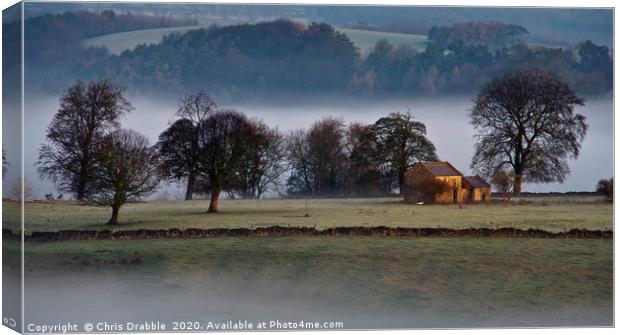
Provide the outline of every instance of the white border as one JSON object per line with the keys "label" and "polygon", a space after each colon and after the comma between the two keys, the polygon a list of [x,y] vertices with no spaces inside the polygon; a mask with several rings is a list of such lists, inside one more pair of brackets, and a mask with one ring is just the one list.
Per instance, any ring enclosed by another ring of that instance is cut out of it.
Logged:
{"label": "white border", "polygon": [[[510,1],[494,0],[445,0],[440,2],[425,0],[393,1],[395,0],[380,1],[376,0],[338,0],[334,1],[326,0],[307,0],[303,1],[297,0],[280,1],[248,0],[234,1],[228,0],[206,1],[168,0],[159,2],[182,3],[216,3],[270,4],[276,4],[357,5],[409,5],[432,6],[467,6],[490,7],[570,7],[591,8],[595,7],[608,8],[615,8],[615,1],[605,0],[590,0],[586,1],[568,0],[559,1],[543,0],[534,1],[530,0],[514,0]],[[572,334],[611,334],[616,332],[611,328],[554,328],[550,329],[478,329],[456,330],[390,330],[390,334],[430,334],[439,332],[443,334],[505,334],[511,335],[520,334],[534,334],[565,335],[568,330]],[[615,117],[617,110],[615,98],[619,92],[617,84],[618,74],[616,65],[619,58],[616,51],[614,57],[614,176],[618,175],[620,168],[616,162],[620,140],[615,135],[615,130],[620,128],[620,120]],[[614,229],[614,287],[617,287],[618,279],[615,272],[618,264],[615,255],[617,243]],[[23,261],[24,254],[22,249],[22,314],[24,309],[23,298],[24,272]],[[614,46],[618,44],[617,25],[614,12]],[[3,10],[18,1],[0,0]],[[132,2],[141,3],[158,2],[153,0],[131,1],[121,1],[109,0],[100,2]],[[316,332],[303,332],[307,334],[337,334],[343,331]],[[24,102],[23,91],[24,83],[22,79],[22,126],[24,121]],[[5,327],[0,327],[0,334],[14,334],[14,332]],[[615,209],[618,204],[616,196],[614,203],[614,223],[619,215]],[[366,331],[345,331],[350,334],[366,334]],[[56,1],[59,2],[99,2],[95,0],[83,0],[81,1]],[[23,145],[24,133],[22,128],[22,170],[24,166],[23,157]],[[23,238],[23,201],[22,203],[22,242]],[[30,0],[26,2],[48,2],[50,1]],[[615,320],[618,320],[618,311],[615,307]],[[614,289],[614,302],[616,302],[617,295]],[[226,332],[226,334],[244,334],[242,333]],[[371,333],[388,332],[386,331],[371,331]],[[275,334],[279,332],[264,332],[268,334]],[[23,33],[22,35],[22,56],[23,54]],[[22,61],[22,78],[24,70]],[[1,131],[1,117],[0,119],[0,135]],[[22,326],[24,319],[22,315]]]}

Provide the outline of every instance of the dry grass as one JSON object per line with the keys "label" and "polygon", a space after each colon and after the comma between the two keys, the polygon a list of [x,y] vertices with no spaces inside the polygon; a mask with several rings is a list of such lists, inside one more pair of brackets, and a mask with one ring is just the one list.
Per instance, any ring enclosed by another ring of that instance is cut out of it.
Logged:
{"label": "dry grass", "polygon": [[[343,198],[339,199],[275,199],[253,200],[222,200],[219,214],[207,214],[208,201],[151,202],[128,204],[121,209],[120,224],[114,229],[169,228],[252,228],[277,225],[284,226],[305,226],[319,229],[343,226],[375,226],[408,227],[485,228],[511,227],[523,229],[536,228],[557,232],[577,228],[600,230],[613,229],[613,205],[604,202],[556,203],[544,203],[538,202],[516,205],[493,204],[489,205],[465,205],[463,209],[455,205],[419,205],[405,204],[398,198]],[[107,229],[105,222],[109,219],[110,209],[63,202],[59,203],[27,203],[25,214],[25,231],[53,231],[67,229]],[[4,227],[15,229],[19,226],[19,204],[3,201],[3,215]]]}

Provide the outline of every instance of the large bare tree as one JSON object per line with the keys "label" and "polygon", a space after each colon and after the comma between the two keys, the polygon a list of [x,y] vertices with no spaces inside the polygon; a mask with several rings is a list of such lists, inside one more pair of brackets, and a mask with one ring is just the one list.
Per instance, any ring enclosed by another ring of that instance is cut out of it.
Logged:
{"label": "large bare tree", "polygon": [[195,93],[186,95],[181,98],[179,102],[179,108],[176,114],[179,119],[172,123],[159,137],[159,141],[156,145],[160,154],[167,176],[178,180],[187,179],[187,184],[185,200],[193,200],[194,187],[199,171],[200,150],[199,145],[199,126],[216,110],[217,106],[212,95],[204,91],[200,91]]}
{"label": "large bare tree", "polygon": [[105,80],[87,83],[78,82],[67,89],[60,99],[60,107],[48,127],[46,136],[48,143],[42,145],[39,152],[38,171],[42,178],[46,178],[54,182],[60,189],[74,194],[78,200],[83,200],[87,192],[88,181],[91,177],[94,159],[94,149],[102,138],[111,130],[119,126],[118,120],[123,115],[131,110],[131,105],[123,96],[120,88]]}
{"label": "large bare tree", "polygon": [[514,172],[513,193],[519,195],[523,182],[543,183],[548,182],[563,182],[570,171],[567,158],[577,158],[588,127],[584,116],[574,112],[575,106],[584,106],[584,100],[578,97],[568,85],[549,72],[536,68],[526,68],[505,75],[499,79],[493,80],[483,87],[475,100],[473,108],[470,114],[471,122],[477,132],[474,157],[471,166],[476,172],[490,177],[507,168]]}
{"label": "large bare tree", "polygon": [[94,157],[93,171],[88,181],[89,191],[85,198],[87,202],[97,205],[112,207],[112,215],[107,224],[115,226],[118,222],[119,212],[122,205],[129,201],[137,200],[153,192],[159,184],[159,169],[155,150],[150,147],[147,138],[132,130],[119,129],[108,134],[98,143]]}

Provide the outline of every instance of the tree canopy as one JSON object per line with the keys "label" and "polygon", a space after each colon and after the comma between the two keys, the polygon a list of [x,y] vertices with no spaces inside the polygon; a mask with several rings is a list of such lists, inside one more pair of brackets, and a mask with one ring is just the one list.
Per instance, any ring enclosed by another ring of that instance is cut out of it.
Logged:
{"label": "tree canopy", "polygon": [[380,155],[382,161],[393,175],[397,177],[399,189],[403,190],[405,171],[415,163],[427,161],[434,161],[438,160],[435,147],[431,141],[426,136],[426,128],[425,124],[419,121],[415,120],[411,113],[391,113],[389,116],[381,118],[375,122],[372,128],[375,137],[377,153]]}
{"label": "tree canopy", "polygon": [[182,97],[179,102],[179,108],[176,115],[179,119],[172,123],[165,131],[160,134],[158,142],[156,146],[160,155],[166,176],[177,180],[186,179],[187,181],[185,200],[190,200],[193,198],[194,186],[198,173],[201,151],[199,140],[199,128],[206,118],[217,110],[217,105],[212,95],[203,90],[192,94],[187,94]]}
{"label": "tree canopy", "polygon": [[476,137],[475,151],[471,166],[475,171],[490,177],[507,168],[514,172],[514,194],[520,194],[522,181],[534,183],[563,182],[570,172],[567,162],[567,158],[577,158],[588,127],[585,116],[574,112],[574,107],[584,105],[584,100],[578,97],[569,86],[547,71],[532,67],[523,69],[507,74],[501,78],[489,82],[476,97],[470,116],[471,122],[477,132]]}
{"label": "tree canopy", "polygon": [[96,147],[106,134],[113,129],[119,126],[119,118],[132,109],[131,104],[123,97],[121,89],[105,79],[85,84],[79,81],[67,89],[60,99],[60,107],[47,129],[46,138],[49,142],[41,146],[37,163],[38,171],[42,178],[46,178],[54,182],[60,189],[74,194],[78,200],[82,200],[88,192],[88,180],[92,174]]}
{"label": "tree canopy", "polygon": [[443,47],[447,47],[458,42],[468,45],[482,45],[487,46],[492,50],[509,47],[515,44],[522,42],[521,37],[529,32],[527,29],[521,26],[513,24],[506,24],[495,21],[487,22],[471,22],[457,23],[450,26],[436,26],[431,28],[428,33],[428,40]]}
{"label": "tree canopy", "polygon": [[[126,30],[196,24],[192,21],[132,14],[79,12],[70,12],[29,18],[24,22],[28,33],[25,49],[26,74],[30,89],[56,93],[57,87],[63,87],[76,79],[89,80],[106,77],[136,92],[169,92],[174,94],[205,89],[225,100],[263,98],[282,93],[292,96],[311,96],[335,94],[360,96],[471,93],[480,88],[485,82],[518,68],[534,64],[555,74],[581,94],[589,96],[609,95],[613,86],[612,49],[589,41],[573,44],[551,45],[523,43],[521,38],[527,31],[521,26],[497,22],[467,22],[435,27],[428,32],[429,43],[424,49],[416,49],[392,45],[386,41],[380,41],[368,52],[360,52],[347,36],[327,23],[311,23],[307,25],[283,19],[273,21],[229,26],[213,26],[165,36],[160,43],[138,46],[119,55],[111,55],[102,47],[86,47],[81,39]],[[5,54],[9,65],[5,77],[19,75],[15,71],[21,58],[7,50]],[[10,23],[5,25],[4,33],[7,38],[18,39],[21,25]]]}
{"label": "tree canopy", "polygon": [[149,146],[147,138],[132,130],[118,129],[108,134],[97,144],[92,175],[88,178],[89,191],[86,196],[86,201],[95,205],[108,206],[112,207],[112,215],[107,224],[115,226],[118,222],[119,212],[122,205],[129,201],[134,201],[153,192],[159,184],[159,171],[156,152]]}

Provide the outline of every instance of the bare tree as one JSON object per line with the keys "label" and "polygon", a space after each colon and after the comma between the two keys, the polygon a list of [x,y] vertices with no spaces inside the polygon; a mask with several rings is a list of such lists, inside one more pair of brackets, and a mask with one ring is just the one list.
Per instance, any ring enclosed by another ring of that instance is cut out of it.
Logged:
{"label": "bare tree", "polygon": [[199,91],[192,94],[187,94],[180,99],[179,104],[179,108],[177,112],[178,117],[190,120],[195,125],[197,125],[208,118],[211,114],[215,112],[217,108],[214,97],[209,93],[205,91]]}
{"label": "bare tree", "polygon": [[163,165],[163,170],[167,172],[167,176],[179,180],[186,178],[187,184],[185,200],[192,200],[194,191],[195,183],[199,171],[199,162],[201,153],[199,147],[199,126],[216,110],[217,106],[212,95],[204,91],[200,91],[193,94],[188,94],[181,98],[179,102],[179,108],[176,114],[179,118],[159,136],[159,141],[156,146],[162,159]]}
{"label": "bare tree", "polygon": [[87,186],[93,170],[94,150],[106,133],[119,126],[118,120],[124,114],[130,111],[132,107],[122,95],[121,89],[105,80],[84,84],[80,81],[67,89],[60,99],[60,107],[49,126],[46,135],[48,143],[41,146],[39,152],[38,171],[42,178],[47,178],[56,184],[59,189],[75,194],[78,200],[83,200],[87,192]]}
{"label": "bare tree", "polygon": [[247,198],[260,198],[263,193],[271,186],[277,184],[278,180],[287,170],[287,165],[284,161],[283,137],[277,129],[270,129],[264,122],[257,120],[250,120],[249,134],[247,134],[246,148],[244,150],[243,156],[239,163],[240,165],[235,175],[234,186],[232,190],[232,194]]}
{"label": "bare tree", "polygon": [[200,176],[202,189],[210,192],[211,198],[208,213],[218,213],[219,198],[222,191],[233,188],[236,175],[248,147],[251,124],[245,115],[233,110],[222,110],[212,114],[199,125],[199,144],[201,152],[200,161]]}
{"label": "bare tree", "polygon": [[471,122],[477,132],[474,157],[471,166],[476,172],[488,176],[492,176],[502,169],[509,168],[514,172],[514,194],[519,195],[523,181],[536,183],[553,182],[562,182],[570,172],[566,158],[577,158],[588,127],[584,116],[574,113],[574,107],[584,105],[584,100],[576,96],[571,88],[548,71],[535,68],[527,68],[511,73],[490,82],[483,88],[475,100],[474,106],[470,114]]}
{"label": "bare tree", "polygon": [[161,158],[162,170],[167,178],[181,180],[186,178],[187,182],[187,186],[185,196],[185,200],[192,200],[193,196],[196,177],[199,172],[200,153],[197,132],[197,125],[195,125],[188,119],[183,118],[176,121],[163,132],[159,136],[159,141],[155,146]]}
{"label": "bare tree", "polygon": [[22,187],[22,177],[17,177],[11,187],[10,192],[11,198],[18,201],[25,200],[23,201],[33,200],[35,197],[35,193],[32,184],[24,176],[24,182]]}
{"label": "bare tree", "polygon": [[328,117],[314,123],[308,131],[300,130],[289,135],[287,155],[291,165],[292,173],[288,181],[289,193],[317,195],[334,195],[342,192],[345,185],[347,162],[344,122],[339,118]]}
{"label": "bare tree", "polygon": [[120,208],[127,202],[136,200],[151,193],[157,188],[160,178],[156,153],[149,146],[148,139],[132,130],[119,129],[105,136],[99,143],[95,152],[92,176],[88,180],[90,189],[85,198],[89,203],[104,206],[111,206],[112,214],[107,224],[112,225],[118,224],[118,220]]}

